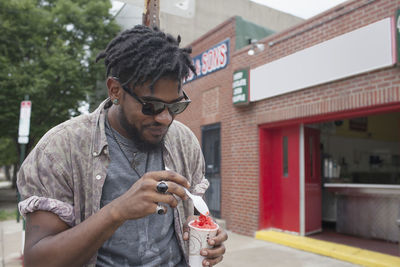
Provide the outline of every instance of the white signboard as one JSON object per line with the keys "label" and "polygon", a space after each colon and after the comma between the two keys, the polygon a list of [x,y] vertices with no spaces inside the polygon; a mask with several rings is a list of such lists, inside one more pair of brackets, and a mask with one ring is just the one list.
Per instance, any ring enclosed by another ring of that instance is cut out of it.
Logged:
{"label": "white signboard", "polygon": [[18,136],[18,143],[23,144],[27,144],[29,140],[30,121],[31,111],[31,101],[23,101],[21,102],[20,111],[19,129]]}
{"label": "white signboard", "polygon": [[393,48],[395,41],[392,26],[391,18],[389,17],[326,41],[271,62],[251,70],[250,75],[250,82],[251,86],[250,97],[250,101],[256,101],[306,88],[374,70],[394,65],[396,61]]}

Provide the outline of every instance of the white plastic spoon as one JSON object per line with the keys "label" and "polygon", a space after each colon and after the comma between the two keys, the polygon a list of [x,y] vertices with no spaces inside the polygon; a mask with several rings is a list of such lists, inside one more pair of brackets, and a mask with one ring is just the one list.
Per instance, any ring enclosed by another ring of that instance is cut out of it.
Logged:
{"label": "white plastic spoon", "polygon": [[[191,194],[185,187],[184,189],[186,193],[192,200],[195,208],[202,214],[206,216],[209,216],[209,210],[207,205],[203,199],[202,197],[195,195]],[[166,166],[165,165],[165,170],[172,170]]]}
{"label": "white plastic spoon", "polygon": [[192,200],[195,208],[202,214],[206,216],[210,215],[209,214],[209,210],[207,205],[203,199],[202,197],[195,195],[191,194],[185,187],[184,189],[186,193]]}

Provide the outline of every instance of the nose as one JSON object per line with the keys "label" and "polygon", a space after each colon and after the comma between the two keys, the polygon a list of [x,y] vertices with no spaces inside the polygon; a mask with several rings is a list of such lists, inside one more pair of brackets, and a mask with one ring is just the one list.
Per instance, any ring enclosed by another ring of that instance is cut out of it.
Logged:
{"label": "nose", "polygon": [[157,122],[163,125],[168,125],[172,122],[173,118],[168,109],[169,108],[165,108],[161,113],[155,115],[154,118]]}

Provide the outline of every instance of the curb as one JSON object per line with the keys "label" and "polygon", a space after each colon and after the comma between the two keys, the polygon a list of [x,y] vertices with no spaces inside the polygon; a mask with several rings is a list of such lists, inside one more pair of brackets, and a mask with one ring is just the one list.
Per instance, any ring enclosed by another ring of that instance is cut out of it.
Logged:
{"label": "curb", "polygon": [[345,261],[364,266],[379,267],[387,267],[400,266],[400,257],[397,257],[384,254],[354,247],[325,241],[318,240],[306,237],[268,230],[263,230],[261,231],[257,231],[255,238],[261,240],[267,241],[287,246],[306,251],[330,257]]}

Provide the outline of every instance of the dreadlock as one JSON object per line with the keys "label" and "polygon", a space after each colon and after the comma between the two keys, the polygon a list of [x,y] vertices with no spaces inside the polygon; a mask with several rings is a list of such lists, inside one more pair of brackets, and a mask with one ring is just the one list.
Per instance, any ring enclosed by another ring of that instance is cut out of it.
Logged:
{"label": "dreadlock", "polygon": [[152,90],[155,83],[162,77],[170,77],[179,80],[179,89],[181,86],[181,81],[189,75],[189,69],[196,73],[190,56],[191,48],[179,48],[179,44],[181,39],[178,34],[177,40],[169,34],[166,34],[155,27],[152,29],[142,25],[137,25],[131,29],[124,31],[116,37],[107,45],[106,49],[98,54],[96,58],[96,62],[103,58],[106,68],[106,76],[111,75],[118,78],[122,85],[132,84],[134,88],[143,84],[148,81],[151,81],[150,88]]}

